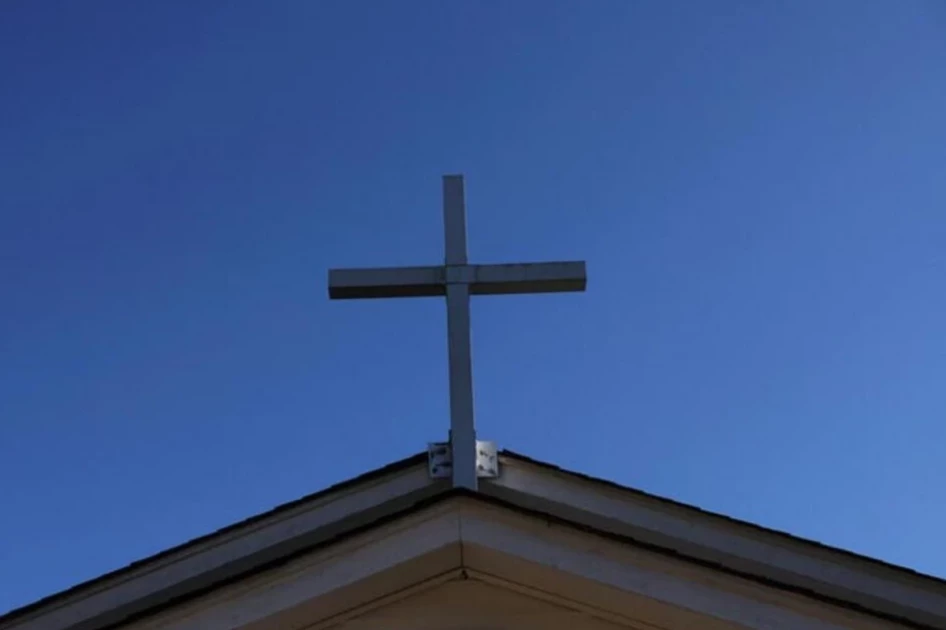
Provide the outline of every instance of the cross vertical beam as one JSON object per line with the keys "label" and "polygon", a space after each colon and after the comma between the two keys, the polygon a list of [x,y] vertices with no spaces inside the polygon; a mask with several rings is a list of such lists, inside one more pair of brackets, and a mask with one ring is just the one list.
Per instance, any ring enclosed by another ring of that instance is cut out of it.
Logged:
{"label": "cross vertical beam", "polygon": [[452,454],[452,474],[454,487],[461,487],[473,490],[477,489],[476,450],[472,372],[470,310],[470,291],[468,283],[459,281],[459,270],[467,264],[466,222],[463,180],[461,176],[452,175],[443,177],[443,206],[445,233],[445,270],[447,313],[450,413],[450,446]]}

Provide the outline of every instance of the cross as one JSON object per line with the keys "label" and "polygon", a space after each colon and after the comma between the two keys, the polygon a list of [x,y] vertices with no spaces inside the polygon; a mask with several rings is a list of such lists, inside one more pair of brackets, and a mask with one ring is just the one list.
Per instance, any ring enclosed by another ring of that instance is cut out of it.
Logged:
{"label": "cross", "polygon": [[450,418],[450,446],[452,454],[452,480],[454,486],[475,490],[477,486],[476,455],[470,333],[470,295],[583,291],[586,286],[585,262],[566,262],[472,265],[467,262],[467,253],[464,187],[462,174],[443,176],[443,205],[445,236],[445,264],[433,266],[357,269],[329,269],[329,297],[334,299],[446,296],[447,310]]}

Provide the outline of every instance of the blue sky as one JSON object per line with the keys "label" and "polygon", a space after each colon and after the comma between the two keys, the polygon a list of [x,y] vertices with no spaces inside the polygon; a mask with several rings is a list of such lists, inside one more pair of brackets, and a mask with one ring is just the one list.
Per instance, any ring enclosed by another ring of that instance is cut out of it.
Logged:
{"label": "blue sky", "polygon": [[920,1],[696,2],[270,2],[57,3],[24,0],[5,4],[0,37],[0,610],[20,605],[280,503],[415,452],[444,437],[448,425],[444,303],[440,299],[329,303],[326,268],[436,263],[442,259],[440,176],[454,171],[466,174],[470,259],[476,262],[587,259],[588,293],[476,298],[473,309],[476,408],[479,437],[560,465],[946,577],[945,511],[946,443],[946,4]]}

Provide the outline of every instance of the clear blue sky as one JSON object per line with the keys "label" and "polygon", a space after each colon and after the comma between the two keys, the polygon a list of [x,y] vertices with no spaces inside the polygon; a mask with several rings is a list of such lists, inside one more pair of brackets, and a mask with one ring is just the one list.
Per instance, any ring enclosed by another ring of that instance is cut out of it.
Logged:
{"label": "clear blue sky", "polygon": [[491,262],[586,258],[590,276],[587,294],[480,298],[474,304],[474,368],[479,435],[534,457],[939,575],[946,575],[946,385],[946,5],[939,1],[493,2],[20,2],[4,3],[0,37],[0,610],[20,605],[262,510],[425,448],[447,430],[445,307],[440,299],[329,303],[327,267],[438,263],[443,256],[439,177],[453,171],[467,175],[470,259]]}

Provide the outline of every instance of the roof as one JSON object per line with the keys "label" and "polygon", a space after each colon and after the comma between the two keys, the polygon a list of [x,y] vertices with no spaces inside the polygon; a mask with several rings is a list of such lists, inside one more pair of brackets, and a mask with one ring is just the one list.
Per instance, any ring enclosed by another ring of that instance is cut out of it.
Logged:
{"label": "roof", "polygon": [[781,537],[794,543],[819,548],[833,553],[842,554],[856,560],[873,564],[881,567],[939,583],[946,589],[946,579],[842,548],[748,521],[739,519],[717,512],[607,480],[560,467],[554,464],[535,459],[523,454],[504,449],[503,454],[508,457],[546,469],[610,487],[687,511],[727,522],[739,527],[751,528],[765,534]]}
{"label": "roof", "polygon": [[226,534],[248,528],[254,524],[290,511],[294,508],[317,500],[322,497],[359,485],[395,472],[426,462],[426,452],[418,453],[322,489],[256,514],[211,532],[197,537],[147,557],[133,561],[129,564],[17,608],[11,610],[0,616],[0,624],[17,618],[48,605],[52,605],[73,594],[92,589],[111,580],[119,579],[136,569],[145,567],[162,559],[188,550],[205,543],[210,543]]}
{"label": "roof", "polygon": [[[501,477],[482,483],[476,497],[566,523],[758,581],[916,627],[946,627],[946,581],[891,564],[572,471],[510,451],[501,452]],[[428,478],[425,453],[419,453],[184,543],[0,616],[0,629],[28,627],[31,620],[60,609],[72,620],[55,628],[103,629],[273,565],[442,499],[458,494],[448,483]],[[121,592],[129,583],[148,575],[151,590],[130,589],[127,596]]]}

